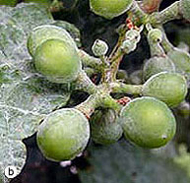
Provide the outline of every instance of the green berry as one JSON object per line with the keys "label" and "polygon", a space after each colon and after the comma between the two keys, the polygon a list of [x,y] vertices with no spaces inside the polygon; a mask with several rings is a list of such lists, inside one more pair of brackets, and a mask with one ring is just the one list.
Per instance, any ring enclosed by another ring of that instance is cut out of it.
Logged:
{"label": "green berry", "polygon": [[111,19],[120,15],[127,11],[128,11],[132,4],[132,0],[90,0],[90,6],[92,11],[98,15],[99,15],[108,19]]}
{"label": "green berry", "polygon": [[149,148],[156,148],[160,147],[164,145],[173,138],[174,135],[176,130],[176,122],[174,116],[171,111],[167,106],[166,104],[161,101],[151,97],[140,97],[142,98],[137,98],[128,103],[122,110],[121,113],[121,120],[124,132],[125,137],[133,142],[139,146]]}
{"label": "green berry", "polygon": [[144,80],[146,80],[150,78],[151,76],[161,72],[167,71],[168,72],[175,72],[175,66],[174,64],[169,57],[165,56],[161,57],[161,56],[159,57],[155,56],[146,61],[143,69],[143,76]]}
{"label": "green berry", "polygon": [[35,53],[34,60],[35,66],[38,72],[45,76],[47,79],[53,82],[58,83],[68,83],[74,81],[77,77],[79,73],[81,70],[81,62],[79,57],[75,48],[63,41],[58,39],[49,39],[38,46]]}
{"label": "green berry", "polygon": [[33,30],[31,32],[28,38],[27,43],[28,50],[32,57],[33,56],[35,55],[36,48],[41,44],[49,39],[58,39],[62,40],[67,43],[67,44],[76,48],[76,45],[74,41],[70,35],[66,30],[56,26],[52,25],[42,25],[37,27]]}
{"label": "green berry", "polygon": [[180,73],[190,79],[190,54],[177,48],[173,49],[175,50],[172,50],[167,54],[168,56],[172,61],[175,65],[176,69],[176,72]]}
{"label": "green berry", "polygon": [[124,70],[118,70],[116,77],[117,79],[125,83],[129,82],[129,78],[128,73]]}
{"label": "green berry", "polygon": [[99,57],[105,55],[106,55],[107,51],[108,51],[108,47],[107,43],[99,39],[97,39],[94,43],[92,47],[92,52],[93,50],[94,55]]}
{"label": "green berry", "polygon": [[128,30],[125,35],[125,39],[122,44],[121,47],[122,51],[127,54],[128,54],[133,51],[137,48],[137,43],[140,41],[141,37],[140,32],[142,31],[136,31],[138,30],[130,29],[132,30]]}
{"label": "green berry", "polygon": [[72,108],[65,108],[56,111],[48,115],[45,119],[40,125],[37,132],[37,142],[38,146],[45,157],[50,160],[55,161],[61,161],[74,159],[77,155],[83,151],[87,145],[88,141],[89,141],[90,131],[88,120],[86,118],[80,111]]}
{"label": "green berry", "polygon": [[186,20],[190,21],[190,0],[180,0],[180,7],[182,15]]}
{"label": "green berry", "polygon": [[61,28],[66,30],[71,36],[75,42],[77,46],[77,47],[81,47],[81,35],[79,30],[75,25],[70,23],[66,21],[58,20],[57,20],[51,24],[58,27],[62,27]]}
{"label": "green berry", "polygon": [[148,40],[150,40],[154,43],[160,43],[162,40],[163,35],[161,30],[159,29],[153,29],[149,31],[147,36]]}
{"label": "green berry", "polygon": [[107,110],[97,110],[93,115],[90,120],[91,130],[91,134],[92,138],[95,142],[99,144],[106,145],[114,143],[118,141],[118,140],[122,135],[123,131],[121,125],[118,123],[117,116],[114,110],[110,109],[105,109]]}
{"label": "green berry", "polygon": [[147,80],[143,86],[142,94],[145,96],[151,96],[163,101],[164,102],[169,106],[172,107],[179,105],[185,98],[187,94],[187,83],[185,79],[182,75],[176,73],[172,73],[162,72],[164,73],[159,73],[155,75],[154,75]]}
{"label": "green berry", "polygon": [[130,40],[136,43],[138,43],[140,41],[141,37],[140,32],[141,34],[141,32],[134,29],[131,29],[127,31],[125,35],[125,40]]}

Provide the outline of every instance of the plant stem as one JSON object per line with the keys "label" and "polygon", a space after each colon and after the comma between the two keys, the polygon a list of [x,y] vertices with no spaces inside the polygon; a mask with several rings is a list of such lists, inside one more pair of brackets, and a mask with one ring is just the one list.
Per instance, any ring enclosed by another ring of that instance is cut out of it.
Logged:
{"label": "plant stem", "polygon": [[142,6],[141,7],[143,11],[149,14],[153,12],[158,11],[159,8],[162,1],[163,0],[143,0],[142,2]]}
{"label": "plant stem", "polygon": [[75,107],[77,109],[84,113],[87,118],[89,119],[92,114],[95,110],[96,108],[101,106],[101,107],[113,109],[118,112],[120,111],[122,106],[115,101],[109,94],[110,93],[108,85],[102,84],[104,85],[100,85],[99,88],[96,93],[93,94],[89,96],[87,100]]}
{"label": "plant stem", "polygon": [[91,67],[99,71],[101,70],[102,63],[101,59],[97,58],[94,57],[89,55],[89,54],[84,51],[79,49],[78,52],[78,54],[82,61],[83,65],[87,67],[87,66],[90,67]]}
{"label": "plant stem", "polygon": [[115,47],[109,57],[110,61],[111,64],[110,69],[106,70],[106,74],[103,76],[105,77],[104,81],[110,82],[111,81],[115,81],[116,79],[116,75],[119,68],[120,63],[124,55],[124,54],[121,49],[121,46],[124,40],[125,40],[125,36],[126,32],[128,29],[124,28],[122,32],[119,37],[118,41]]}
{"label": "plant stem", "polygon": [[97,99],[97,95],[91,95],[86,99],[88,100],[86,100],[75,107],[75,108],[79,110],[89,119],[90,119],[90,117],[98,106],[100,105],[98,105],[99,103],[99,99]]}
{"label": "plant stem", "polygon": [[164,10],[158,13],[159,12],[156,12],[150,15],[149,20],[149,21],[152,25],[156,25],[158,24],[160,25],[172,20],[177,19],[178,19],[182,18],[180,14],[180,3],[181,2],[177,1]]}
{"label": "plant stem", "polygon": [[[151,35],[151,30],[153,30],[152,26],[149,24],[147,24],[146,27],[149,32],[147,37],[150,48],[151,57],[157,56],[161,56],[165,55],[165,54],[164,50],[160,44],[160,42],[156,40],[156,39],[155,35],[153,38],[153,36],[149,36],[150,33]],[[158,37],[157,38],[158,40]]]}
{"label": "plant stem", "polygon": [[119,103],[117,103],[115,99],[114,99],[109,95],[107,95],[107,96],[103,98],[102,103],[102,105],[101,106],[105,108],[108,108],[113,109],[119,113],[122,107]]}
{"label": "plant stem", "polygon": [[163,39],[161,43],[161,44],[164,49],[166,53],[167,51],[167,53],[175,49],[174,48],[174,47],[169,41],[164,30],[162,28],[163,35]]}
{"label": "plant stem", "polygon": [[150,41],[152,40],[148,40],[150,47],[151,57],[157,56],[161,56],[165,55],[165,53],[161,45],[160,44],[160,43],[155,42],[157,43]]}
{"label": "plant stem", "polygon": [[111,89],[112,87],[112,92],[115,93],[125,93],[135,95],[140,95],[142,90],[143,85],[131,85],[120,82],[112,82],[111,84],[110,82]]}
{"label": "plant stem", "polygon": [[97,72],[92,68],[88,67],[84,67],[83,69],[88,76],[89,77],[90,77]]}
{"label": "plant stem", "polygon": [[79,74],[77,79],[74,84],[75,85],[74,89],[77,90],[81,90],[89,93],[90,94],[95,94],[93,93],[97,92],[97,87],[90,79],[84,71],[82,70]]}
{"label": "plant stem", "polygon": [[124,55],[124,54],[120,48],[119,48],[116,53],[114,57],[112,58],[111,73],[110,80],[108,81],[116,81],[116,78],[117,72],[119,68],[120,63]]}
{"label": "plant stem", "polygon": [[133,3],[129,11],[130,12],[138,18],[142,24],[146,24],[147,22],[148,14],[147,14],[143,11],[135,0],[133,0]]}

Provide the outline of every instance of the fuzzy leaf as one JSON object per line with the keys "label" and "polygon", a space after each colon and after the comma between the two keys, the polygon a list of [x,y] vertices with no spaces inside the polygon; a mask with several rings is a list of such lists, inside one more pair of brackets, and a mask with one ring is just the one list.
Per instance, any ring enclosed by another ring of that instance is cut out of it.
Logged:
{"label": "fuzzy leaf", "polygon": [[26,148],[22,141],[23,139],[28,137],[35,133],[40,122],[48,113],[57,108],[64,106],[70,97],[70,92],[69,85],[66,84],[62,85],[50,83],[44,78],[37,74],[33,66],[32,61],[28,53],[26,45],[27,37],[29,33],[34,27],[45,24],[50,24],[54,21],[46,8],[39,4],[31,4],[33,3],[25,4],[21,3],[14,8],[6,7],[4,6],[0,7],[0,79],[0,182],[8,182],[8,180],[4,175],[4,170],[8,165],[15,166],[18,170],[19,174],[25,164],[26,156]]}

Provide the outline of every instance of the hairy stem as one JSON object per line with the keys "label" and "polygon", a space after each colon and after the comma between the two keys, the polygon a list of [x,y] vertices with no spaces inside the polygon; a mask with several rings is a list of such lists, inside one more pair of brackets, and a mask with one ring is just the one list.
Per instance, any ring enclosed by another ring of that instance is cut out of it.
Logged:
{"label": "hairy stem", "polygon": [[109,70],[107,70],[107,72],[105,76],[106,77],[108,81],[114,81],[116,80],[116,76],[119,68],[120,63],[124,55],[124,54],[121,49],[121,46],[124,40],[125,40],[125,37],[126,31],[129,29],[125,28],[124,28],[122,32],[119,37],[118,41],[115,48],[113,50],[109,58],[110,60],[111,65]]}
{"label": "hairy stem", "polygon": [[120,111],[122,107],[119,103],[117,103],[115,99],[114,99],[109,95],[107,95],[107,96],[103,98],[102,103],[102,107],[107,108],[113,109],[118,112],[120,112]]}
{"label": "hairy stem", "polygon": [[114,109],[114,110],[119,112],[120,111],[122,106],[115,101],[117,100],[115,100],[109,95],[110,91],[109,86],[104,84],[105,85],[100,85],[98,91],[95,93],[89,96],[87,100],[75,107],[77,109],[84,113],[88,120],[97,107],[101,107],[99,106],[106,108]]}
{"label": "hairy stem", "polygon": [[133,3],[129,11],[130,12],[138,18],[142,24],[146,24],[147,22],[148,14],[145,13],[140,7],[137,2],[138,1],[133,0]]}
{"label": "hairy stem", "polygon": [[153,13],[154,14],[150,15],[149,20],[152,25],[156,25],[160,24],[160,25],[168,22],[169,21],[176,19],[179,19],[183,17],[181,17],[180,8],[180,3],[181,2],[177,1],[164,10],[158,13],[159,12]]}
{"label": "hairy stem", "polygon": [[111,67],[111,74],[110,81],[116,81],[116,77],[119,67],[119,66],[124,55],[124,54],[120,48],[119,48],[114,57],[113,58],[112,64]]}
{"label": "hairy stem", "polygon": [[90,117],[98,106],[99,106],[99,98],[98,100],[97,95],[91,95],[86,99],[88,100],[86,100],[80,104],[75,107],[75,108],[79,110],[89,119],[90,119]]}
{"label": "hairy stem", "polygon": [[169,41],[164,30],[162,29],[163,34],[163,38],[161,44],[165,51],[166,52],[168,53],[169,52],[175,49],[174,48],[174,47]]}
{"label": "hairy stem", "polygon": [[114,83],[110,83],[111,89],[112,87],[112,92],[115,93],[125,93],[135,95],[140,95],[142,90],[143,85],[133,85],[125,84],[121,82],[112,82]]}
{"label": "hairy stem", "polygon": [[150,47],[151,57],[157,56],[161,56],[165,55],[165,53],[161,45],[159,44],[161,43],[157,43],[150,41],[152,40],[148,40]]}
{"label": "hairy stem", "polygon": [[79,49],[78,52],[78,54],[82,61],[83,65],[87,67],[87,66],[90,67],[91,67],[99,71],[101,70],[102,63],[101,59],[97,58],[94,57],[89,55],[89,54],[84,51]]}
{"label": "hairy stem", "polygon": [[97,87],[90,79],[84,71],[82,70],[79,74],[77,79],[74,84],[75,86],[75,90],[81,90],[89,93],[90,94],[95,94],[93,93],[97,92]]}

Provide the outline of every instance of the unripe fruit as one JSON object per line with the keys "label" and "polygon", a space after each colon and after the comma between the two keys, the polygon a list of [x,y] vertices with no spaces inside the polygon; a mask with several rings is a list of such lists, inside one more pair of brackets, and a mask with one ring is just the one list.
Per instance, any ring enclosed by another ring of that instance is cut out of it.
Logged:
{"label": "unripe fruit", "polygon": [[167,71],[168,72],[175,72],[175,66],[174,64],[169,57],[165,56],[161,57],[161,56],[159,57],[155,56],[151,58],[147,61],[146,62],[143,69],[143,77],[145,81],[151,77],[151,76],[161,72]]}
{"label": "unripe fruit", "polygon": [[142,31],[138,31],[134,29],[130,29],[132,30],[128,30],[125,35],[125,39],[122,44],[121,47],[122,51],[127,54],[128,54],[136,49],[138,41],[139,42],[141,38],[140,32]]}
{"label": "unripe fruit", "polygon": [[36,48],[41,44],[49,39],[58,39],[62,40],[68,44],[69,45],[77,49],[76,45],[74,41],[70,35],[66,30],[56,26],[52,25],[42,25],[37,27],[33,30],[31,32],[28,38],[27,43],[27,47],[29,52],[33,57],[35,54]]}
{"label": "unripe fruit", "polygon": [[61,28],[66,30],[71,36],[75,42],[77,46],[77,47],[81,47],[81,37],[79,29],[73,24],[69,23],[70,22],[60,20],[57,20],[51,24],[58,27],[62,27]]}
{"label": "unripe fruit", "polygon": [[49,39],[41,44],[41,45],[37,47],[34,58],[35,68],[36,66],[37,71],[43,75],[49,80],[56,83],[68,83],[74,81],[77,77],[79,73],[81,70],[81,62],[79,57],[78,56],[76,49],[72,47],[72,46],[61,40],[55,39]]}
{"label": "unripe fruit", "polygon": [[171,111],[167,106],[165,103],[154,98],[150,97],[143,97],[141,98],[137,98],[128,103],[122,110],[121,113],[121,120],[124,132],[125,137],[141,147],[152,148],[156,148],[160,147],[164,145],[173,138],[174,135],[176,130],[176,122],[174,116]]}
{"label": "unripe fruit", "polygon": [[172,61],[175,64],[176,72],[178,72],[182,74],[188,78],[190,79],[190,57],[189,53],[188,53],[177,48],[173,49],[175,50],[172,50],[167,54],[168,56]]}
{"label": "unripe fruit", "polygon": [[105,55],[106,55],[107,51],[108,51],[108,47],[107,43],[99,39],[97,39],[94,43],[92,47],[92,52],[93,50],[94,55],[99,57]]}
{"label": "unripe fruit", "polygon": [[190,0],[180,0],[180,7],[182,15],[186,20],[190,21]]}
{"label": "unripe fruit", "polygon": [[129,78],[128,73],[124,70],[118,70],[116,77],[118,81],[119,80],[125,83],[128,83],[129,82]]}
{"label": "unripe fruit", "polygon": [[149,31],[147,36],[148,40],[150,40],[154,43],[160,43],[162,41],[163,35],[161,30],[159,29],[153,29]]}
{"label": "unripe fruit", "polygon": [[141,37],[140,32],[141,34],[141,32],[134,29],[130,29],[132,30],[128,30],[125,35],[125,40],[129,40],[133,41],[137,43],[140,41]]}
{"label": "unripe fruit", "polygon": [[159,73],[155,75],[154,75],[147,80],[143,86],[142,94],[145,96],[151,96],[163,101],[164,102],[169,106],[172,107],[179,105],[185,98],[187,94],[187,83],[185,79],[182,75],[176,73],[172,73],[162,72],[164,73]]}
{"label": "unripe fruit", "polygon": [[87,119],[79,110],[71,108],[65,108],[56,111],[48,115],[45,119],[40,125],[37,132],[37,142],[38,146],[45,157],[50,160],[55,161],[61,161],[74,159],[76,156],[84,150],[89,140],[90,132],[89,124]]}
{"label": "unripe fruit", "polygon": [[118,141],[118,140],[122,135],[123,131],[121,125],[118,123],[117,116],[114,110],[110,109],[106,109],[108,110],[97,110],[93,115],[90,120],[91,130],[91,134],[92,138],[95,142],[99,144],[106,145],[114,143]]}
{"label": "unripe fruit", "polygon": [[132,3],[132,0],[90,0],[90,6],[92,11],[98,15],[102,16],[108,19],[111,19],[120,15],[127,11],[131,7]]}

